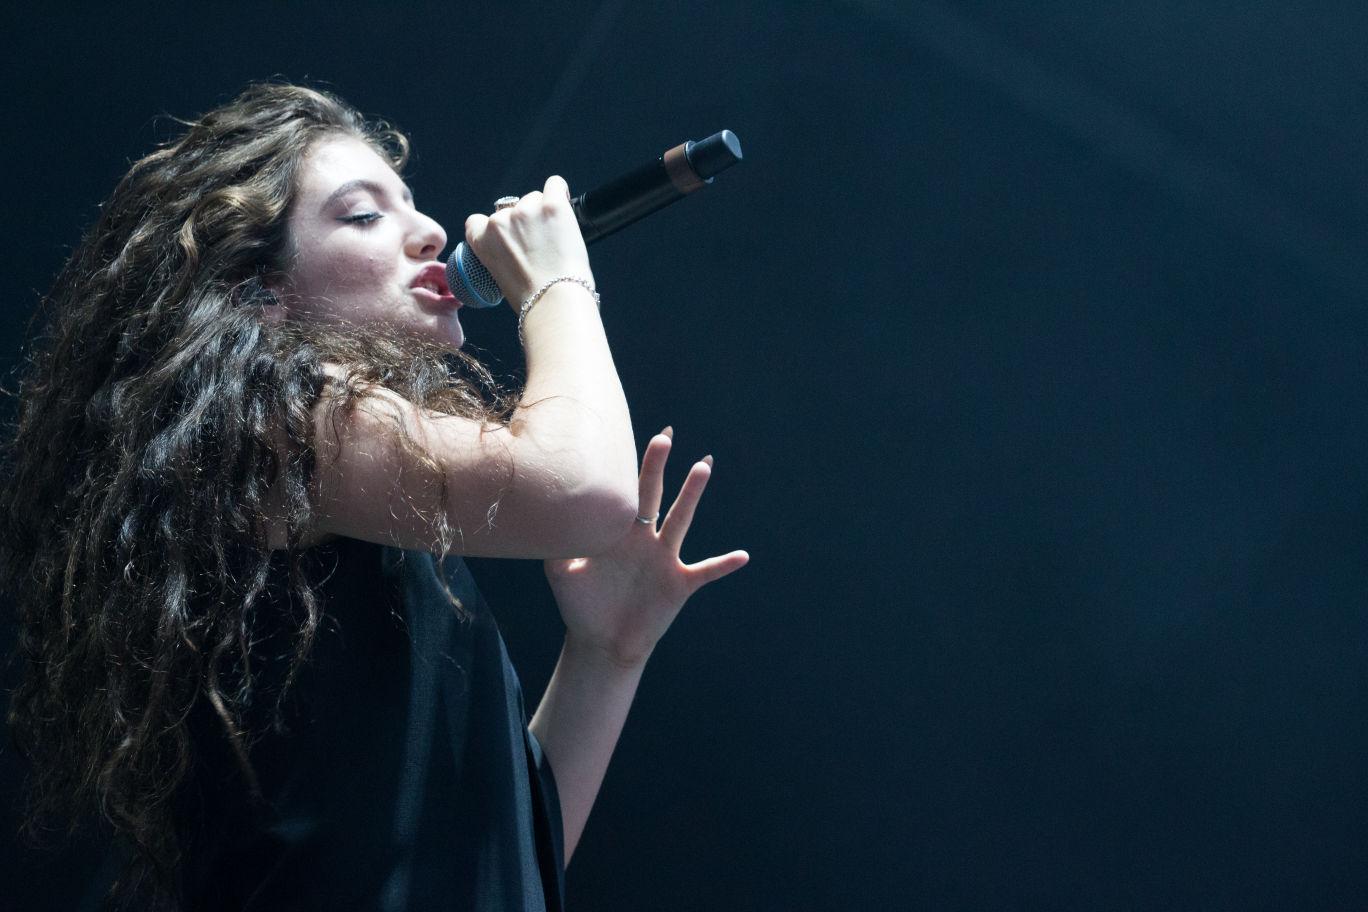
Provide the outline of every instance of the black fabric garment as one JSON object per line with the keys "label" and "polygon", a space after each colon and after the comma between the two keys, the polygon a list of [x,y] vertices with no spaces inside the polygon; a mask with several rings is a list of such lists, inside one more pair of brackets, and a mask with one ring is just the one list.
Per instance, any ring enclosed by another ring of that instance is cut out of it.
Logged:
{"label": "black fabric garment", "polygon": [[[520,687],[496,624],[463,561],[344,539],[311,550],[327,610],[311,658],[286,696],[288,733],[267,735],[252,747],[251,756],[263,801],[254,799],[208,705],[198,707],[192,722],[199,759],[180,803],[188,852],[184,868],[187,908],[197,910],[295,910],[336,909],[417,912],[424,910],[561,910],[563,903],[563,833],[554,776],[528,728]],[[287,601],[284,555],[278,555],[269,600],[258,616],[275,615],[281,627],[303,610]],[[288,661],[289,640],[282,636],[263,641],[265,690],[278,688]],[[274,697],[254,701],[255,725],[262,726],[274,704]],[[462,608],[452,607],[438,583],[443,572]]]}

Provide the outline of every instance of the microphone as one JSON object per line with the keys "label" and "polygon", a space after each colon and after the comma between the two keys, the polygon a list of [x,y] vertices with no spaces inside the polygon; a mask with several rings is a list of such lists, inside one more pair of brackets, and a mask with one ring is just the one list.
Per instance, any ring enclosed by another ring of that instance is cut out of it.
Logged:
{"label": "microphone", "polygon": [[[572,199],[571,203],[586,244],[599,240],[713,182],[717,174],[743,159],[739,139],[729,130],[723,130],[698,142],[688,141],[670,149],[653,161],[610,182]],[[492,275],[462,241],[449,257],[446,269],[447,282],[452,294],[466,307],[483,308],[497,306],[504,298]]]}

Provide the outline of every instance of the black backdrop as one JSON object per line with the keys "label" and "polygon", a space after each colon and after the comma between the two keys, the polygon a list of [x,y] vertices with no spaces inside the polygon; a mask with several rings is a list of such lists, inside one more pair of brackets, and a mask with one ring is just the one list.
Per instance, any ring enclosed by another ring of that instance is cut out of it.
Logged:
{"label": "black backdrop", "polygon": [[[543,4],[520,1],[478,5],[233,4],[215,10],[102,8],[5,16],[3,365],[14,364],[27,316],[126,165],[172,129],[158,114],[191,115],[229,98],[249,80],[274,76],[320,83],[411,133],[417,153],[410,177],[421,205],[455,232],[466,214],[559,171],[581,190],[681,141],[731,127],[748,157],[707,191],[593,248],[605,316],[641,438],[672,422],[681,463],[711,451],[718,464],[686,557],[746,546],[753,565],[696,598],[657,651],[568,879],[571,909],[1168,909],[1348,908],[1368,905],[1368,800],[1364,793],[1368,522],[1365,518],[1368,178],[1368,15],[1361,3],[999,3]],[[559,649],[559,623],[536,564],[474,563],[534,700]],[[81,881],[80,861],[7,850],[0,892],[22,908],[64,908]],[[509,313],[469,315],[467,334],[506,374],[518,369]]]}

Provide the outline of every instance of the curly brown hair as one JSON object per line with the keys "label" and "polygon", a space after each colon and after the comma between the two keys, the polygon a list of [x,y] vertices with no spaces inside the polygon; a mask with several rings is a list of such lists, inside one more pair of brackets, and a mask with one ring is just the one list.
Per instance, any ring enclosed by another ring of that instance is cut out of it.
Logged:
{"label": "curly brown hair", "polygon": [[[300,607],[286,688],[308,655],[322,613],[299,547],[316,525],[309,497],[315,468],[313,411],[326,394],[334,409],[353,408],[369,383],[382,385],[423,406],[495,423],[508,420],[510,398],[474,359],[415,339],[260,319],[265,288],[287,268],[287,223],[302,159],[315,142],[339,134],[364,139],[399,172],[408,158],[408,140],[382,122],[370,121],[327,91],[272,83],[251,85],[233,101],[183,125],[185,132],[132,165],[41,303],[19,384],[19,417],[3,445],[7,470],[0,482],[0,586],[17,607],[19,679],[7,715],[14,741],[30,767],[25,833],[36,840],[59,824],[70,834],[87,820],[105,820],[133,859],[114,894],[173,906],[180,858],[172,800],[194,757],[187,719],[197,701],[208,700],[248,777],[251,735],[241,723],[253,690],[254,613],[272,565],[264,534],[264,497],[278,484],[286,496],[290,594]],[[434,551],[449,552],[453,532],[439,516]],[[344,368],[343,382],[332,384],[324,365]]]}

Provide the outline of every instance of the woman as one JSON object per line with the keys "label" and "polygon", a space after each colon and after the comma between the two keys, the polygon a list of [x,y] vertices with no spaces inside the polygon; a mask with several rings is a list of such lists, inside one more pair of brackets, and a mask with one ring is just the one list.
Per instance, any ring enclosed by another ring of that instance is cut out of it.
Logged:
{"label": "woman", "polygon": [[[19,614],[23,677],[10,702],[10,729],[32,768],[30,830],[96,816],[121,846],[109,895],[148,908],[557,908],[562,869],[581,833],[648,656],[690,593],[747,562],[740,551],[685,567],[678,551],[711,469],[711,458],[693,465],[669,515],[657,526],[670,430],[648,442],[638,475],[627,407],[604,334],[586,252],[561,179],[465,226],[465,237],[518,310],[528,375],[519,397],[501,396],[480,364],[462,353],[463,331],[437,259],[448,241],[440,225],[418,212],[401,176],[407,141],[325,93],[288,85],[256,85],[132,167],[47,296],[48,328],[35,343],[0,499],[0,569]],[[503,645],[459,555],[542,558],[567,630],[560,663],[529,726]]]}

